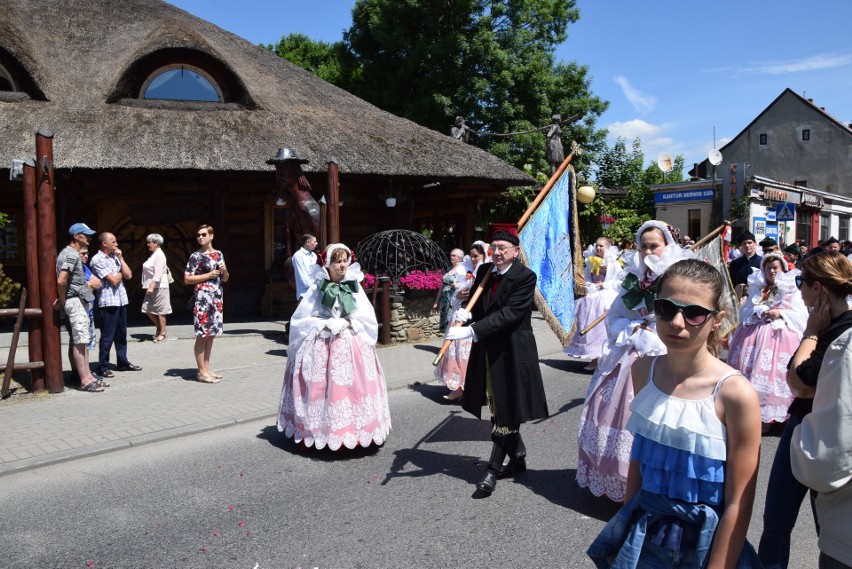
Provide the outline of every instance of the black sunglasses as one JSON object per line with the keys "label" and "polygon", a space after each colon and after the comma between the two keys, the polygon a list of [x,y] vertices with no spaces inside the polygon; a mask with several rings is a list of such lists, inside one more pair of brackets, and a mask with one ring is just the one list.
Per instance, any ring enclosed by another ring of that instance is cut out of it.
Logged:
{"label": "black sunglasses", "polygon": [[800,290],[804,282],[808,282],[800,275],[796,275],[794,279],[797,288]]}
{"label": "black sunglasses", "polygon": [[656,317],[660,320],[665,321],[671,321],[680,312],[682,312],[685,323],[691,326],[698,326],[703,325],[709,315],[718,313],[718,310],[712,310],[700,305],[692,304],[686,305],[680,304],[668,299],[654,299],[654,309]]}

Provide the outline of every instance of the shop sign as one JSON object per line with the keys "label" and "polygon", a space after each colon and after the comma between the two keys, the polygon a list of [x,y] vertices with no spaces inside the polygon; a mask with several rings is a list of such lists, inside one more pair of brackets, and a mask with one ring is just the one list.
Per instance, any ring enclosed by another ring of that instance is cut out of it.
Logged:
{"label": "shop sign", "polygon": [[823,198],[820,196],[803,192],[801,198],[801,205],[810,207],[819,208],[823,208],[825,204]]}
{"label": "shop sign", "polygon": [[763,193],[763,198],[770,201],[783,202],[788,202],[788,195],[786,191],[773,189],[769,188],[764,188]]}
{"label": "shop sign", "polygon": [[691,201],[710,200],[714,199],[714,190],[711,188],[703,188],[705,189],[671,191],[663,192],[659,192],[655,194],[655,203],[666,203]]}
{"label": "shop sign", "polygon": [[766,226],[767,226],[765,217],[754,217],[752,221],[753,224],[752,229],[752,233],[755,235],[756,241],[760,242],[759,241],[766,237]]}

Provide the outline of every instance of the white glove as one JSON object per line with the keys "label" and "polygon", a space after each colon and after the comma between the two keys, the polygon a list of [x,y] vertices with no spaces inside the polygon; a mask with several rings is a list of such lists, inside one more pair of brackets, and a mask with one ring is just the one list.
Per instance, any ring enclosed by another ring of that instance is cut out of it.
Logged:
{"label": "white glove", "polygon": [[448,330],[446,335],[446,339],[451,340],[460,340],[469,338],[473,338],[474,334],[472,327],[468,326],[462,327],[452,327]]}
{"label": "white glove", "polygon": [[472,316],[470,312],[463,308],[459,308],[456,313],[455,317],[457,322],[465,323],[470,320]]}
{"label": "white glove", "polygon": [[349,323],[347,319],[341,318],[330,318],[326,323],[326,327],[331,331],[333,335],[337,335],[341,333],[345,329],[346,329]]}

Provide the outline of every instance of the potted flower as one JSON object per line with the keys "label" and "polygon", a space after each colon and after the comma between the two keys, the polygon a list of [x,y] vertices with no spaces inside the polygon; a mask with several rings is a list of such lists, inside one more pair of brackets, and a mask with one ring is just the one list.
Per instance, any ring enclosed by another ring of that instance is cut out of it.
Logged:
{"label": "potted flower", "polygon": [[614,217],[605,214],[598,216],[598,220],[602,229],[606,231],[610,228],[615,221],[616,221]]}
{"label": "potted flower", "polygon": [[427,295],[441,287],[442,283],[443,272],[439,270],[427,271],[417,270],[413,270],[399,279],[399,284],[407,290],[412,292],[417,291],[423,291],[419,294],[429,291]]}

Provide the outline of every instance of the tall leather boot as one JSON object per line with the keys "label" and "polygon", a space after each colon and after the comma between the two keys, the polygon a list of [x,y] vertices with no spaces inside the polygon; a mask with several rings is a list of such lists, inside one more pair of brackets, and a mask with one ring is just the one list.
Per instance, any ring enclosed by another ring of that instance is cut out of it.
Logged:
{"label": "tall leather boot", "polygon": [[490,494],[495,490],[497,481],[503,468],[503,461],[506,457],[507,451],[505,440],[503,437],[492,435],[493,444],[491,455],[485,476],[476,485],[477,489],[483,492]]}
{"label": "tall leather boot", "polygon": [[526,449],[519,431],[506,436],[506,443],[507,453],[509,457],[509,462],[501,470],[499,478],[506,478],[511,477],[518,473],[526,470],[526,464],[525,460],[526,454]]}

